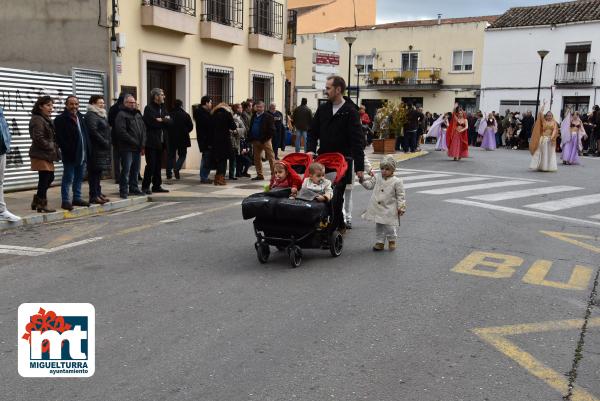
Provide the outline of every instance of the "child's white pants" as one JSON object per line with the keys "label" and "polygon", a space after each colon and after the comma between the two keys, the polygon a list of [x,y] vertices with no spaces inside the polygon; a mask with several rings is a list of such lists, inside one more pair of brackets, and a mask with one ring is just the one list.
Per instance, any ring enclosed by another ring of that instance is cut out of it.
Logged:
{"label": "child's white pants", "polygon": [[376,243],[385,243],[386,237],[390,241],[395,241],[397,237],[396,230],[396,226],[384,224],[376,223]]}
{"label": "child's white pants", "polygon": [[350,185],[346,185],[346,188],[344,194],[343,216],[345,222],[351,222],[352,218],[352,186]]}

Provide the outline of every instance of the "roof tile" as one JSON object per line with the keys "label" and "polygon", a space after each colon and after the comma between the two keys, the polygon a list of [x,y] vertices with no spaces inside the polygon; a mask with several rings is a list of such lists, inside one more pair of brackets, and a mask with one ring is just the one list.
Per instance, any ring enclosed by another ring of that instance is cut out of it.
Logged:
{"label": "roof tile", "polygon": [[537,6],[512,8],[498,18],[489,29],[529,26],[538,26],[590,21],[600,21],[600,0],[577,0],[566,2]]}

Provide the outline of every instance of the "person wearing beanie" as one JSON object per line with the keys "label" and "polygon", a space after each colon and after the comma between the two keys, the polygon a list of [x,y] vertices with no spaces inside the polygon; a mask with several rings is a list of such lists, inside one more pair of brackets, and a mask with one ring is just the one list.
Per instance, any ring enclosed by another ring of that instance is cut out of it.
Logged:
{"label": "person wearing beanie", "polygon": [[388,242],[388,247],[390,251],[395,250],[397,234],[396,229],[400,224],[400,218],[405,212],[406,208],[405,193],[402,179],[394,175],[396,168],[396,161],[392,155],[386,155],[380,163],[380,174],[361,179],[360,182],[365,189],[373,191],[369,205],[362,217],[367,220],[375,223],[375,230],[376,228],[374,251],[384,251],[386,238]]}

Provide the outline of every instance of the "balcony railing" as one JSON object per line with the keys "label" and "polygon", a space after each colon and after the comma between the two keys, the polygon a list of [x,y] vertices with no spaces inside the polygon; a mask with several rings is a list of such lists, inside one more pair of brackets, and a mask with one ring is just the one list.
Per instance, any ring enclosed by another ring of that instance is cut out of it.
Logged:
{"label": "balcony railing", "polygon": [[189,15],[194,16],[196,15],[196,0],[143,0],[142,5],[149,6],[155,6],[178,12]]}
{"label": "balcony railing", "polygon": [[201,0],[201,5],[202,9],[201,16],[201,21],[215,22],[220,24],[242,29],[243,29],[243,0]]}
{"label": "balcony railing", "polygon": [[283,38],[283,6],[282,4],[272,0],[251,0],[250,17],[251,22],[250,33],[253,34],[257,34],[271,37],[282,40]]}
{"label": "balcony railing", "polygon": [[566,63],[562,64],[556,64],[555,75],[555,85],[567,85],[571,84],[584,85],[592,85],[594,82],[594,75],[596,64],[596,62],[588,62],[586,63],[582,63],[570,64]]}
{"label": "balcony railing", "polygon": [[369,72],[367,80],[367,84],[371,86],[384,85],[407,86],[432,85],[441,85],[443,82],[441,78],[441,68],[420,68],[415,70],[387,69],[376,69]]}
{"label": "balcony railing", "polygon": [[297,24],[297,11],[295,10],[288,10],[287,36],[286,43],[289,44],[294,45],[296,44]]}

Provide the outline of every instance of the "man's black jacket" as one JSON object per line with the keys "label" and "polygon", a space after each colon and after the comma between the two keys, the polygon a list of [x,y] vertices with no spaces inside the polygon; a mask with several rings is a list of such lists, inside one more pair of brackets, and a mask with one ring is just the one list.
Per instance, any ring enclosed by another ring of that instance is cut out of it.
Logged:
{"label": "man's black jacket", "polygon": [[334,152],[339,152],[346,156],[354,158],[354,171],[364,171],[364,154],[363,145],[365,141],[363,132],[361,127],[360,118],[355,104],[348,97],[344,97],[345,102],[335,115],[333,115],[333,106],[330,101],[321,104],[314,115],[308,135],[307,146],[307,151],[317,152],[317,143],[319,143],[319,154]]}

